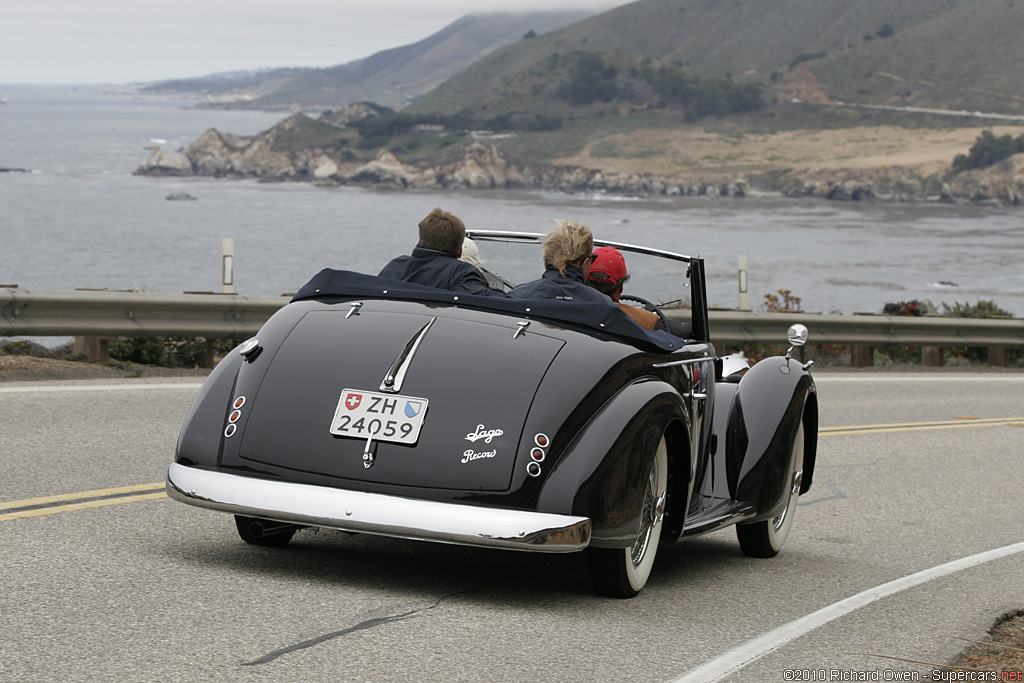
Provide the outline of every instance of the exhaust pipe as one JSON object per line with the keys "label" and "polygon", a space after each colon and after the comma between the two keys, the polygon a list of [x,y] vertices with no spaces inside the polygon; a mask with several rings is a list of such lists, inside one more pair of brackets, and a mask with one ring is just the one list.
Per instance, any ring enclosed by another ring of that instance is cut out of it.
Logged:
{"label": "exhaust pipe", "polygon": [[287,524],[276,524],[272,522],[259,520],[254,520],[249,525],[249,532],[255,538],[261,538],[281,534],[298,529],[295,525]]}

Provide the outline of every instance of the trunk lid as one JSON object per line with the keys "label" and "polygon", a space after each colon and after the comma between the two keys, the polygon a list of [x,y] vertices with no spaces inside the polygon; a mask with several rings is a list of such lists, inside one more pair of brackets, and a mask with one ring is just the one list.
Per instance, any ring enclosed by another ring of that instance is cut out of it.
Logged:
{"label": "trunk lid", "polygon": [[[340,311],[316,310],[305,313],[275,355],[251,406],[240,444],[241,459],[329,477],[392,485],[465,490],[503,491],[509,487],[522,429],[540,381],[564,342],[532,331],[514,336],[519,329],[514,318],[494,315],[480,321],[444,316],[445,308],[418,312],[364,311],[346,318]],[[368,439],[331,433],[339,424],[335,416],[351,410],[353,419],[343,420],[346,429],[369,408],[371,401],[395,414],[392,436],[400,435],[401,425],[417,420],[396,414],[406,411],[415,417],[418,402],[425,402],[419,434],[414,444],[382,440],[382,425],[376,426],[378,437],[372,440],[370,467],[363,461]],[[397,390],[383,383],[390,373],[400,384]],[[356,395],[341,401],[344,390]]]}

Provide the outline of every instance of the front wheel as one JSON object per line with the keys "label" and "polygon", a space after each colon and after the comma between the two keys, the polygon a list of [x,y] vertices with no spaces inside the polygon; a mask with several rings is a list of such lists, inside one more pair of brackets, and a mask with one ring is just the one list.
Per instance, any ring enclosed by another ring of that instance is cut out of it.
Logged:
{"label": "front wheel", "polygon": [[788,479],[789,484],[785,506],[780,514],[770,519],[748,524],[742,524],[735,527],[742,552],[749,556],[767,558],[774,557],[781,549],[791,529],[802,482],[804,455],[804,428],[801,420],[791,451]]}
{"label": "front wheel", "polygon": [[653,464],[648,476],[644,492],[639,533],[631,546],[624,548],[589,548],[588,553],[590,573],[595,589],[599,593],[613,597],[630,598],[638,594],[648,580],[656,555],[663,525],[668,475],[667,441],[662,437],[658,445]]}

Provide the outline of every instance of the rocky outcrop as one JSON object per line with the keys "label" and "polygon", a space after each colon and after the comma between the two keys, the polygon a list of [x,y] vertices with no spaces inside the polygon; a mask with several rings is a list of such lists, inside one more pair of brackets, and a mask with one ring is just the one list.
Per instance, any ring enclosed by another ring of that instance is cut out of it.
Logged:
{"label": "rocky outcrop", "polygon": [[[951,177],[922,176],[909,169],[894,167],[864,170],[793,171],[753,177],[681,178],[544,164],[523,164],[506,155],[491,141],[476,139],[456,156],[429,163],[406,163],[389,151],[382,151],[369,162],[354,161],[354,155],[343,147],[298,145],[295,140],[329,140],[322,130],[338,125],[341,120],[327,124],[296,113],[270,130],[253,137],[240,137],[210,129],[176,156],[157,148],[135,173],[149,175],[193,175],[311,182],[328,185],[362,185],[396,189],[550,189],[568,192],[601,192],[640,195],[743,197],[751,193],[775,193],[793,197],[814,197],[837,201],[928,201],[1024,205],[1024,154],[1019,162],[1007,162],[994,169],[961,173]],[[368,115],[364,110],[345,115],[358,117]]]}
{"label": "rocky outcrop", "polygon": [[340,183],[360,185],[372,185],[398,189],[417,188],[433,188],[438,186],[436,173],[430,170],[422,170],[414,166],[404,164],[390,152],[382,150],[375,159],[346,173],[337,173],[321,180],[334,180]]}

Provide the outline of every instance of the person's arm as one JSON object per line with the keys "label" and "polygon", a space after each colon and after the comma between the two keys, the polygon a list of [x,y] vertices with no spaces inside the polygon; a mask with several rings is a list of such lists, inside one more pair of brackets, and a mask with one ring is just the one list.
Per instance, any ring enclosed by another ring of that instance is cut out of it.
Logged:
{"label": "person's arm", "polygon": [[619,302],[618,305],[632,320],[645,329],[653,331],[656,327],[660,320],[659,316],[655,313],[635,306]]}
{"label": "person's arm", "polygon": [[466,264],[470,267],[458,276],[452,287],[453,291],[463,292],[476,295],[487,296],[497,296],[502,297],[507,296],[505,293],[491,288],[488,284],[486,277],[476,267]]}

